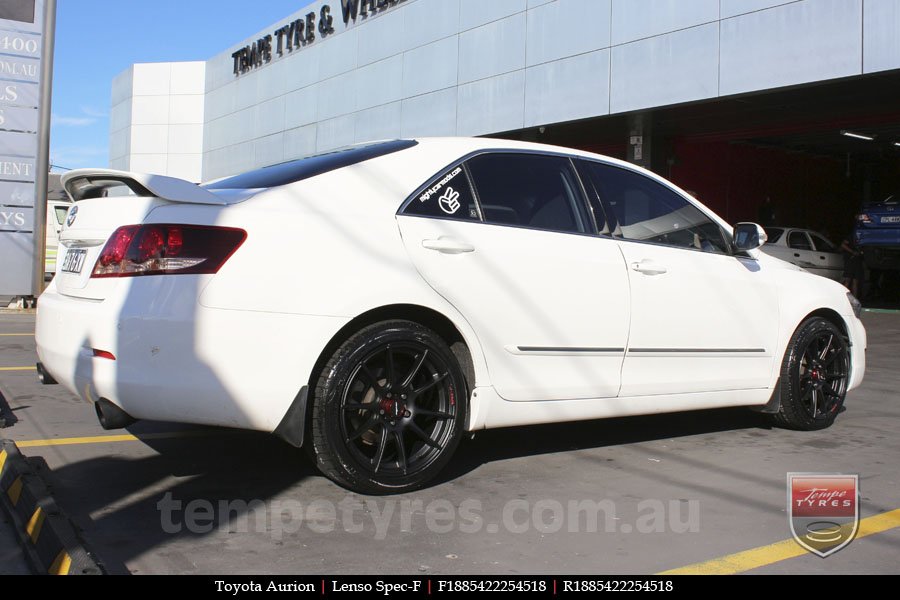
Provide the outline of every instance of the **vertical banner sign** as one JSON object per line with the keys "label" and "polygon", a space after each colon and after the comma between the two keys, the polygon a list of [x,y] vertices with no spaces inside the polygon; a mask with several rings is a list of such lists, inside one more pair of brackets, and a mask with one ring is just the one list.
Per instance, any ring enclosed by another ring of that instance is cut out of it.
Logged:
{"label": "vertical banner sign", "polygon": [[44,17],[46,0],[0,0],[0,295],[31,295],[35,287],[35,232],[43,232],[44,228],[35,217],[45,214],[45,210],[36,210],[36,202],[46,203],[46,198],[36,198],[35,188],[39,177],[47,177],[47,166],[39,167],[38,159],[41,136],[49,137],[49,130],[43,132],[41,120],[41,70]]}

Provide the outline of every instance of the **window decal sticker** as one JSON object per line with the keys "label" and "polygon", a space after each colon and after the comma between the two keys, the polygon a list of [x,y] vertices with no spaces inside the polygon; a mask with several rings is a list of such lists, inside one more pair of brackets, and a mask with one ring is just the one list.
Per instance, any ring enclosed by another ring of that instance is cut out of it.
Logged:
{"label": "window decal sticker", "polygon": [[[418,200],[423,203],[426,202],[436,194],[446,185],[462,172],[462,167],[457,167],[433,186],[421,194]],[[454,214],[458,209],[458,205],[457,208],[448,214]]]}
{"label": "window decal sticker", "polygon": [[451,215],[456,213],[459,209],[461,205],[459,201],[460,194],[451,187],[448,187],[443,195],[439,199],[439,205],[444,212]]}

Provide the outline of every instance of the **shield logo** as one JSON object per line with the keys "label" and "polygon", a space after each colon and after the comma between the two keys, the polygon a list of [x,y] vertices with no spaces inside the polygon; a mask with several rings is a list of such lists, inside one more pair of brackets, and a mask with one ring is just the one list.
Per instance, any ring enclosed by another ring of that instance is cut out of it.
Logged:
{"label": "shield logo", "polygon": [[850,543],[857,533],[859,521],[859,506],[858,475],[810,473],[787,473],[787,486],[788,516],[793,538],[807,550],[823,558],[835,553]]}

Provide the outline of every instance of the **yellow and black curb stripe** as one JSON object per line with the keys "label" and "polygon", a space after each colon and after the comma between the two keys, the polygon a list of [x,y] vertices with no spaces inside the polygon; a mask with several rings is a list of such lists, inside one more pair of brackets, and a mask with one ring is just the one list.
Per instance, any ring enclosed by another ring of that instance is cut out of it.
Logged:
{"label": "yellow and black curb stripe", "polygon": [[22,550],[34,573],[56,575],[103,574],[102,568],[80,541],[72,525],[61,513],[43,481],[35,473],[12,441],[0,440],[0,506],[9,515],[21,543]]}

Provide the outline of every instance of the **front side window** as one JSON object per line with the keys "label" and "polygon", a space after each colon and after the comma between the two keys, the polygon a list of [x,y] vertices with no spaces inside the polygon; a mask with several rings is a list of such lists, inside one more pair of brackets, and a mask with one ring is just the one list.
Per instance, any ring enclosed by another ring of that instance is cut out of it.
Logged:
{"label": "front side window", "polygon": [[790,232],[788,239],[789,248],[803,250],[812,250],[812,247],[805,233],[799,231]]}
{"label": "front side window", "polygon": [[627,240],[653,243],[720,254],[729,254],[729,247],[721,228],[700,210],[674,191],[646,176],[630,170],[600,163],[585,162],[585,169],[590,173],[595,189],[616,220],[614,234]]}
{"label": "front side window", "polygon": [[435,177],[431,182],[410,201],[403,212],[407,215],[411,215],[460,220],[479,221],[479,215],[466,172],[461,165],[457,165]]}
{"label": "front side window", "polygon": [[519,226],[557,232],[588,233],[587,217],[577,178],[568,159],[563,157],[533,154],[495,153],[478,155],[467,162],[478,197],[484,221],[491,224]]}

